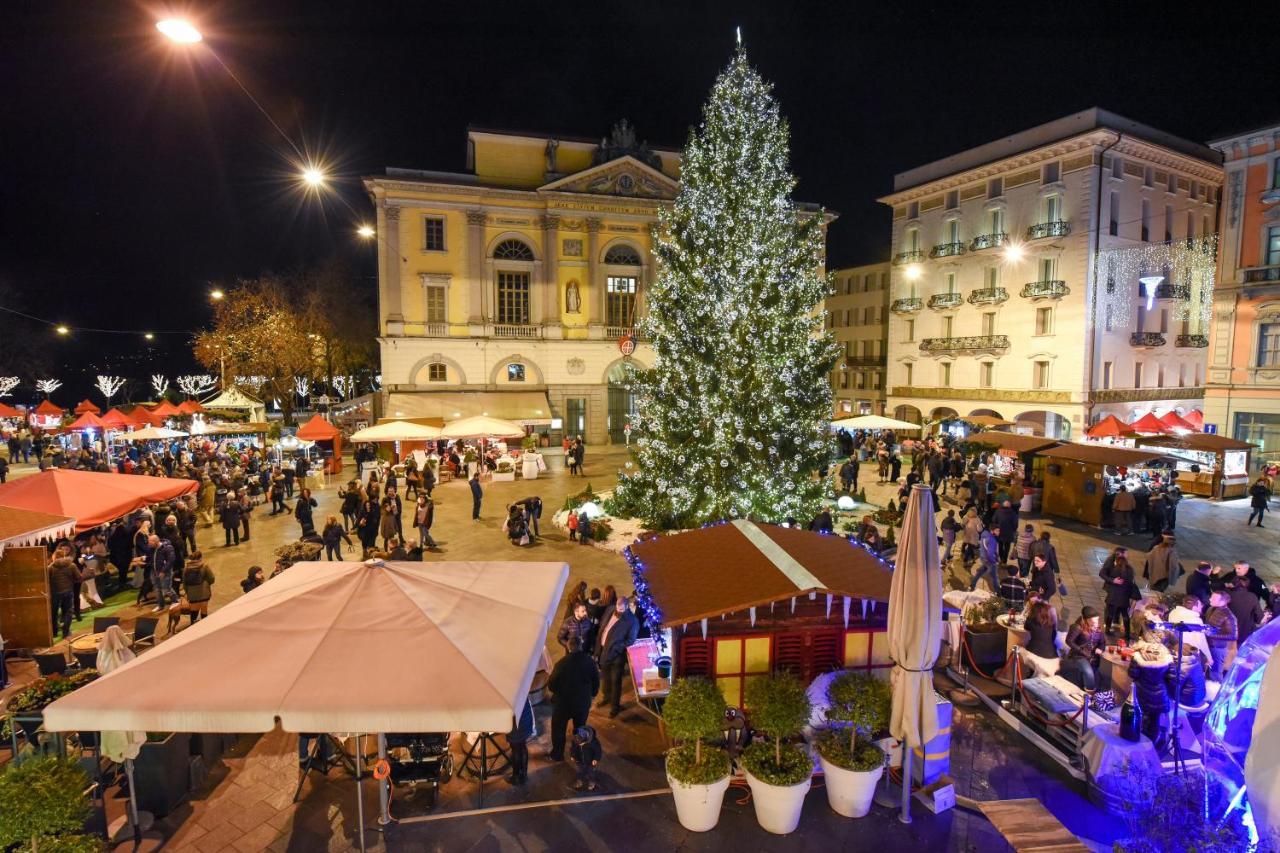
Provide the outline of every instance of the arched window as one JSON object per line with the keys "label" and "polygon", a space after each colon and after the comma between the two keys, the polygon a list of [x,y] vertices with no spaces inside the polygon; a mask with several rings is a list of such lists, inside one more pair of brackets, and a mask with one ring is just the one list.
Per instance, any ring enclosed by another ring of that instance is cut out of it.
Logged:
{"label": "arched window", "polygon": [[534,254],[528,245],[519,239],[509,239],[499,243],[495,248],[493,254],[494,259],[531,262],[535,260]]}
{"label": "arched window", "polygon": [[428,382],[443,382],[447,381],[447,365],[441,362],[435,362],[428,365]]}
{"label": "arched window", "polygon": [[623,265],[640,266],[642,263],[639,253],[632,247],[624,244],[619,244],[608,249],[604,259],[604,263],[614,265]]}

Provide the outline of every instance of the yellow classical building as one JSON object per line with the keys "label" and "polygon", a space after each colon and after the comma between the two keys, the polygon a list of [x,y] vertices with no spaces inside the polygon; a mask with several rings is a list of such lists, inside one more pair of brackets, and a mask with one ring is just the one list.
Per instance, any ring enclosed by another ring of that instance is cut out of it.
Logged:
{"label": "yellow classical building", "polygon": [[634,340],[633,329],[653,273],[650,233],[660,206],[676,197],[680,152],[646,147],[624,121],[607,138],[596,141],[470,129],[467,135],[467,172],[455,173],[391,168],[364,181],[376,207],[379,256],[379,316],[384,415],[454,418],[485,413],[533,425],[555,443],[564,435],[583,436],[588,443],[623,442],[634,402],[623,385],[629,366],[651,367],[652,349]]}

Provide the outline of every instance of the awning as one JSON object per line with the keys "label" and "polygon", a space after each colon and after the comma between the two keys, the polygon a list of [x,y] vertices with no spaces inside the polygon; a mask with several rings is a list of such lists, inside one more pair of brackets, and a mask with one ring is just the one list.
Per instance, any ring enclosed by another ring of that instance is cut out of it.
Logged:
{"label": "awning", "polygon": [[1055,446],[1059,441],[1041,436],[1027,435],[997,431],[983,431],[969,436],[967,442],[997,449],[1006,449],[1020,454],[1025,453],[1033,453]]}
{"label": "awning", "polygon": [[140,508],[194,492],[198,489],[199,483],[193,480],[60,469],[51,470],[14,480],[0,486],[0,504],[76,519],[76,530],[81,532],[104,524]]}
{"label": "awning", "polygon": [[1039,451],[1037,455],[1055,459],[1061,459],[1085,463],[1118,466],[1139,466],[1155,461],[1171,461],[1169,457],[1159,450],[1138,450],[1107,445],[1095,444],[1065,443],[1054,447]]}
{"label": "awning", "polygon": [[66,516],[7,506],[0,506],[0,557],[6,547],[18,547],[38,545],[44,540],[72,536],[75,531],[75,519]]}
{"label": "awning", "polygon": [[1141,445],[1175,449],[1186,449],[1204,452],[1215,453],[1226,451],[1251,450],[1257,445],[1222,435],[1193,432],[1174,436],[1154,436],[1138,438],[1137,443]]}
{"label": "awning", "polygon": [[406,418],[434,417],[449,422],[476,416],[488,416],[511,421],[524,425],[550,425],[552,417],[552,410],[545,391],[425,391],[419,392],[390,394],[386,411],[387,417]]}

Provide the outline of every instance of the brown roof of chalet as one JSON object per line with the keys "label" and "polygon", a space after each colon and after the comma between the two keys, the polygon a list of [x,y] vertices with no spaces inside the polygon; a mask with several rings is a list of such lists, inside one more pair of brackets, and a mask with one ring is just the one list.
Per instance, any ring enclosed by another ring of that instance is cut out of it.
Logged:
{"label": "brown roof of chalet", "polygon": [[73,524],[74,518],[16,507],[0,506],[0,542],[51,528]]}
{"label": "brown roof of chalet", "polygon": [[822,586],[801,589],[731,522],[641,542],[631,546],[633,555],[642,563],[652,597],[661,613],[664,628],[764,605],[814,591],[882,602],[888,602],[891,573],[885,564],[863,548],[840,537],[762,523],[755,526],[821,582]]}
{"label": "brown roof of chalet", "polygon": [[1137,440],[1143,445],[1193,450],[1213,453],[1229,450],[1244,450],[1253,448],[1257,445],[1226,436],[1202,433],[1188,433],[1180,435],[1143,437]]}
{"label": "brown roof of chalet", "polygon": [[1068,442],[1037,452],[1041,456],[1087,463],[1120,466],[1132,466],[1170,458],[1157,449],[1137,450],[1109,445],[1073,443]]}
{"label": "brown roof of chalet", "polygon": [[972,443],[976,443],[1001,449],[1008,449],[1018,453],[1034,453],[1053,446],[1059,444],[1058,440],[1046,438],[1042,436],[1026,435],[989,430],[970,435],[967,440]]}

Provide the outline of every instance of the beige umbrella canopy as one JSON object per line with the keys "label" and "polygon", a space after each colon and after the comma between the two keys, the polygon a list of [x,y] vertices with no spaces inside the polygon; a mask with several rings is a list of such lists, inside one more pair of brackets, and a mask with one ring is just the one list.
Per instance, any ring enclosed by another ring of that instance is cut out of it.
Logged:
{"label": "beige umbrella canopy", "polygon": [[524,436],[526,431],[522,425],[511,421],[487,416],[473,416],[447,423],[441,433],[441,437],[451,439],[482,438],[511,438]]}
{"label": "beige umbrella canopy", "polygon": [[890,655],[895,665],[890,676],[893,688],[890,725],[890,734],[904,742],[904,788],[902,820],[909,820],[908,806],[911,772],[908,764],[913,748],[921,747],[938,735],[938,723],[932,684],[932,669],[938,658],[942,636],[942,581],[931,490],[923,484],[916,484],[912,489],[903,518],[902,532],[891,583],[887,631]]}
{"label": "beige umbrella canopy", "polygon": [[420,441],[432,440],[442,436],[439,428],[410,421],[388,421],[354,432],[350,438],[352,442]]}
{"label": "beige umbrella canopy", "polygon": [[126,440],[159,440],[185,437],[189,434],[182,431],[170,429],[162,427],[148,427],[123,434],[121,437]]}
{"label": "beige umbrella canopy", "polygon": [[409,733],[451,731],[508,731],[514,710],[524,702],[568,573],[567,564],[543,562],[368,562],[301,563],[210,615],[140,658],[49,705],[44,712],[48,731],[129,730],[197,732],[262,732],[272,730],[277,720],[289,732]]}
{"label": "beige umbrella canopy", "polygon": [[834,429],[857,430],[881,430],[885,429],[902,430],[921,430],[921,425],[905,421],[874,415],[865,415],[832,421],[830,427]]}

